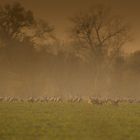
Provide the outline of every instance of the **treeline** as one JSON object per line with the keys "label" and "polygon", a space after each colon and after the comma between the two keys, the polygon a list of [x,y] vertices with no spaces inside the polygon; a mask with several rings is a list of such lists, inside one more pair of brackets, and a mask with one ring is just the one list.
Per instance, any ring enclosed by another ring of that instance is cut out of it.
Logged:
{"label": "treeline", "polygon": [[55,35],[55,28],[43,20],[36,18],[32,11],[25,9],[20,3],[15,3],[11,4],[7,4],[0,7],[0,78],[0,95],[3,96],[43,96],[47,95],[54,96],[66,96],[70,95],[81,96],[91,95],[102,96],[139,96],[140,86],[140,50],[128,56],[124,55],[122,48],[126,42],[130,40],[130,30],[128,24],[119,16],[114,16],[109,8],[102,6],[97,6],[84,13],[71,18],[71,27],[70,32],[71,42],[67,43],[67,39],[63,44]]}

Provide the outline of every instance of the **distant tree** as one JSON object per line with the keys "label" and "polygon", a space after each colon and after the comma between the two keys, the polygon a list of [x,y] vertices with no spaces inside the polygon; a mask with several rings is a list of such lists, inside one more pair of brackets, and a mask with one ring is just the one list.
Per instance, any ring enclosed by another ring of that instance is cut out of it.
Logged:
{"label": "distant tree", "polygon": [[36,24],[35,24],[31,26],[23,27],[17,35],[17,38],[22,41],[24,42],[27,41],[31,42],[35,49],[39,51],[43,49],[44,51],[44,49],[49,52],[50,51],[50,47],[54,47],[54,44],[55,46],[57,42],[58,44],[58,40],[55,36],[53,32],[54,30],[53,26],[50,26],[49,24],[42,20],[36,20]]}
{"label": "distant tree", "polygon": [[113,15],[111,9],[106,7],[102,5],[98,5],[85,12],[71,18],[71,20],[73,24],[71,31],[73,40],[78,44],[77,47],[78,45],[77,54],[78,52],[80,57],[81,56],[83,52],[88,52],[88,53],[90,57],[91,58],[87,57],[90,61],[93,66],[93,70],[94,88],[96,92],[97,87],[99,90],[103,88],[109,88],[107,87],[109,86],[105,84],[111,84],[111,76],[110,76],[112,71],[111,68],[115,64],[117,64],[122,63],[122,59],[120,59],[122,54],[121,53],[123,45],[129,40],[129,27],[127,23],[119,16]]}
{"label": "distant tree", "polygon": [[128,41],[129,31],[128,25],[126,23],[121,17],[113,15],[111,10],[108,8],[102,5],[99,5],[94,7],[87,12],[73,17],[71,20],[73,24],[72,31],[71,30],[74,40],[80,44],[82,48],[90,49],[91,52],[93,56],[97,59],[97,57],[102,57],[110,55],[114,56],[118,54],[120,51],[123,45]]}
{"label": "distant tree", "polygon": [[52,40],[52,43],[55,39],[56,40],[52,32],[54,28],[47,23],[45,21],[36,19],[33,14],[32,11],[28,10],[27,10],[19,3],[16,2],[12,4],[6,4],[6,5],[2,7],[1,5],[0,10],[0,39],[2,43],[2,40],[5,44],[6,46],[6,43],[9,48],[8,43],[11,47],[14,41],[30,43],[35,46],[40,45],[41,47],[42,43],[44,45],[51,45],[49,44],[49,40]]}
{"label": "distant tree", "polygon": [[139,62],[140,58],[140,51],[137,51],[133,53],[128,57],[127,61],[128,67],[128,68],[130,71],[136,74],[136,72],[139,76],[140,66],[140,60]]}
{"label": "distant tree", "polygon": [[[0,43],[4,45],[3,46],[2,48],[0,44],[0,66],[1,64],[0,76],[4,77],[0,82],[3,83],[3,88],[5,84],[5,88],[6,87],[9,80],[13,82],[13,83],[19,80],[22,84],[22,87],[18,89],[22,92],[22,89],[26,91],[26,89],[32,90],[34,89],[36,93],[40,91],[43,89],[45,78],[47,74],[47,67],[46,65],[47,55],[46,51],[48,51],[51,55],[52,51],[51,49],[54,47],[54,42],[55,44],[57,39],[56,39],[53,33],[54,28],[44,21],[39,19],[36,19],[32,12],[33,11],[27,10],[21,4],[16,2],[17,3],[7,4],[5,5],[0,7]],[[11,85],[13,85],[12,82]]]}
{"label": "distant tree", "polygon": [[9,4],[4,5],[6,6],[0,7],[0,38],[5,39],[13,39],[15,38],[17,33],[19,32],[21,28],[26,26],[30,26],[34,24],[35,24],[35,20],[33,14],[30,10],[25,10],[25,8],[19,3],[15,3],[11,5]]}

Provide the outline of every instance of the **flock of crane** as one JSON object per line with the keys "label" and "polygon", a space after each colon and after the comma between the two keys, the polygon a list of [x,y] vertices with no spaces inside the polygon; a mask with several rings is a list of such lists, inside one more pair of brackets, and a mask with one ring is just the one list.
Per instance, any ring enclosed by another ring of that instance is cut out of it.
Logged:
{"label": "flock of crane", "polygon": [[13,103],[20,102],[37,103],[63,103],[67,102],[68,103],[74,103],[87,102],[89,104],[103,105],[107,104],[118,105],[122,103],[136,104],[140,104],[140,100],[139,99],[129,98],[107,98],[91,97],[70,97],[66,98],[58,97],[35,97],[37,98],[33,97],[24,98],[12,97],[0,97],[0,102],[6,102]]}

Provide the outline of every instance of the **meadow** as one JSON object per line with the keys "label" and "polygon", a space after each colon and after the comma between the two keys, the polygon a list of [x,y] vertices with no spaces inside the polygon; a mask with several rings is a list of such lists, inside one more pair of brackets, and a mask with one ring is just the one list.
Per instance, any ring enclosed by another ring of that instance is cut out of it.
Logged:
{"label": "meadow", "polygon": [[4,103],[0,103],[0,140],[140,140],[140,104],[126,104],[117,106],[109,105],[93,105],[85,103],[6,103],[2,102]]}

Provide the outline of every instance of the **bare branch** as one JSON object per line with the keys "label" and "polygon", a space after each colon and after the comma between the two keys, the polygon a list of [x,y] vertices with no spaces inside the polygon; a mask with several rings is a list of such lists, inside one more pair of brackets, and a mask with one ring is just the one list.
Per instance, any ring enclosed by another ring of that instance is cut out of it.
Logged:
{"label": "bare branch", "polygon": [[93,53],[94,56],[96,54],[101,55],[108,55],[108,51],[112,48],[116,47],[117,48],[121,48],[126,41],[128,41],[124,38],[127,38],[128,30],[127,26],[123,20],[123,19],[118,16],[114,16],[110,11],[111,10],[105,7],[100,6],[98,7],[94,7],[93,9],[86,13],[79,16],[77,16],[72,19],[73,24],[73,29],[72,31],[75,36],[74,35],[74,40],[77,39],[78,39],[80,44],[84,44],[85,46],[85,48],[89,49],[89,45]]}

